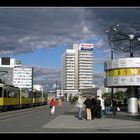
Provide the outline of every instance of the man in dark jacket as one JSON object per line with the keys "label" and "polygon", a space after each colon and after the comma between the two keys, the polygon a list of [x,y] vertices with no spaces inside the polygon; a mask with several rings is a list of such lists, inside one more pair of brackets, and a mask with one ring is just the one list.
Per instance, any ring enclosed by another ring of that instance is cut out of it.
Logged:
{"label": "man in dark jacket", "polygon": [[98,98],[100,97],[98,95],[96,98],[96,118],[101,118],[101,102]]}
{"label": "man in dark jacket", "polygon": [[112,107],[113,115],[116,115],[117,105],[117,103],[115,99],[113,99],[112,102]]}
{"label": "man in dark jacket", "polygon": [[92,118],[91,113],[92,101],[90,97],[88,96],[86,100],[84,102],[86,110],[86,118],[87,120],[91,120]]}
{"label": "man in dark jacket", "polygon": [[91,114],[93,120],[96,116],[95,114],[96,112],[96,100],[94,96],[93,96],[91,100],[92,101]]}

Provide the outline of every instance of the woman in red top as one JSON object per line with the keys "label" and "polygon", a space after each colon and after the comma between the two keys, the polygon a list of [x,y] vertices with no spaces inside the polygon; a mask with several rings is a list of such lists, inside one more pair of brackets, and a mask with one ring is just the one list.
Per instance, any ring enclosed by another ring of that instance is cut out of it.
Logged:
{"label": "woman in red top", "polygon": [[55,110],[56,102],[54,98],[53,97],[50,103],[51,109],[51,115],[55,115]]}

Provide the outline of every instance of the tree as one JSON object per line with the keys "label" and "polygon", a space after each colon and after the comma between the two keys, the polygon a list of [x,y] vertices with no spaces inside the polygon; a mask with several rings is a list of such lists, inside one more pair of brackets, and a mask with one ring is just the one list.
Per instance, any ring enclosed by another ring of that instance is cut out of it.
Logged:
{"label": "tree", "polygon": [[[122,91],[117,91],[119,92],[113,93],[113,99],[114,99],[119,102],[123,102],[126,97],[127,99],[127,93]],[[105,93],[104,92],[103,97],[109,97],[111,100],[111,93],[107,92],[109,93]]]}
{"label": "tree", "polygon": [[64,98],[67,99],[67,93],[64,93]]}
{"label": "tree", "polygon": [[70,93],[69,100],[71,104],[72,104],[76,102],[78,98],[77,96],[72,96]]}
{"label": "tree", "polygon": [[114,97],[118,102],[123,103],[124,100],[127,96],[126,92],[120,91],[116,92],[116,94],[115,92]]}
{"label": "tree", "polygon": [[107,98],[111,99],[111,93],[107,92],[102,95],[104,97],[109,97]]}

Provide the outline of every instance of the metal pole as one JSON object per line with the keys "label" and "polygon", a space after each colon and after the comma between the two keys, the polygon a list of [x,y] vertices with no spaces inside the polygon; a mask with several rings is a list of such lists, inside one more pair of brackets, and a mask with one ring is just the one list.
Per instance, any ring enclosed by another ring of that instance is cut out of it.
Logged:
{"label": "metal pole", "polygon": [[130,57],[133,57],[133,40],[130,40]]}
{"label": "metal pole", "polygon": [[[111,60],[113,60],[113,52],[112,46],[111,42],[112,44],[111,39],[112,39],[110,34],[110,40],[109,44],[110,42],[111,52]],[[112,107],[113,109],[113,87],[111,87],[111,95]]]}
{"label": "metal pole", "polygon": [[57,79],[56,82],[56,95],[54,96],[57,96]]}
{"label": "metal pole", "polygon": [[[137,87],[133,86],[129,87],[128,88],[128,112],[129,112],[133,115],[137,115],[138,111],[137,100],[137,91],[138,93]],[[130,40],[130,57],[133,57],[133,40]]]}
{"label": "metal pole", "polygon": [[42,99],[42,105],[44,104],[43,97],[44,99],[43,94],[43,89],[41,89]]}
{"label": "metal pole", "polygon": [[32,85],[31,90],[31,94],[32,98],[31,96],[32,100],[31,98],[32,102],[31,107],[33,107],[33,97],[34,99],[33,90],[33,66],[32,69]]}
{"label": "metal pole", "polygon": [[[113,87],[111,87],[111,95],[112,107],[114,110],[113,103]],[[113,51],[111,47],[111,60],[113,60]],[[113,110],[113,112],[114,112],[114,111]]]}
{"label": "metal pole", "polygon": [[113,50],[111,48],[111,60],[113,60]]}

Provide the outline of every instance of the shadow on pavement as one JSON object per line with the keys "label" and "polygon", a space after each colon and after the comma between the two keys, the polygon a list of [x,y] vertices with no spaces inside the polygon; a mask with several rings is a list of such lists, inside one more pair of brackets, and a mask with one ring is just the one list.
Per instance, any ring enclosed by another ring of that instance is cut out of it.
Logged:
{"label": "shadow on pavement", "polygon": [[140,115],[131,115],[126,112],[117,112],[115,116],[112,116],[112,115],[106,118],[116,119],[125,120],[137,121],[140,121]]}
{"label": "shadow on pavement", "polygon": [[76,111],[72,112],[66,112],[62,114],[64,115],[74,115],[79,113]]}

